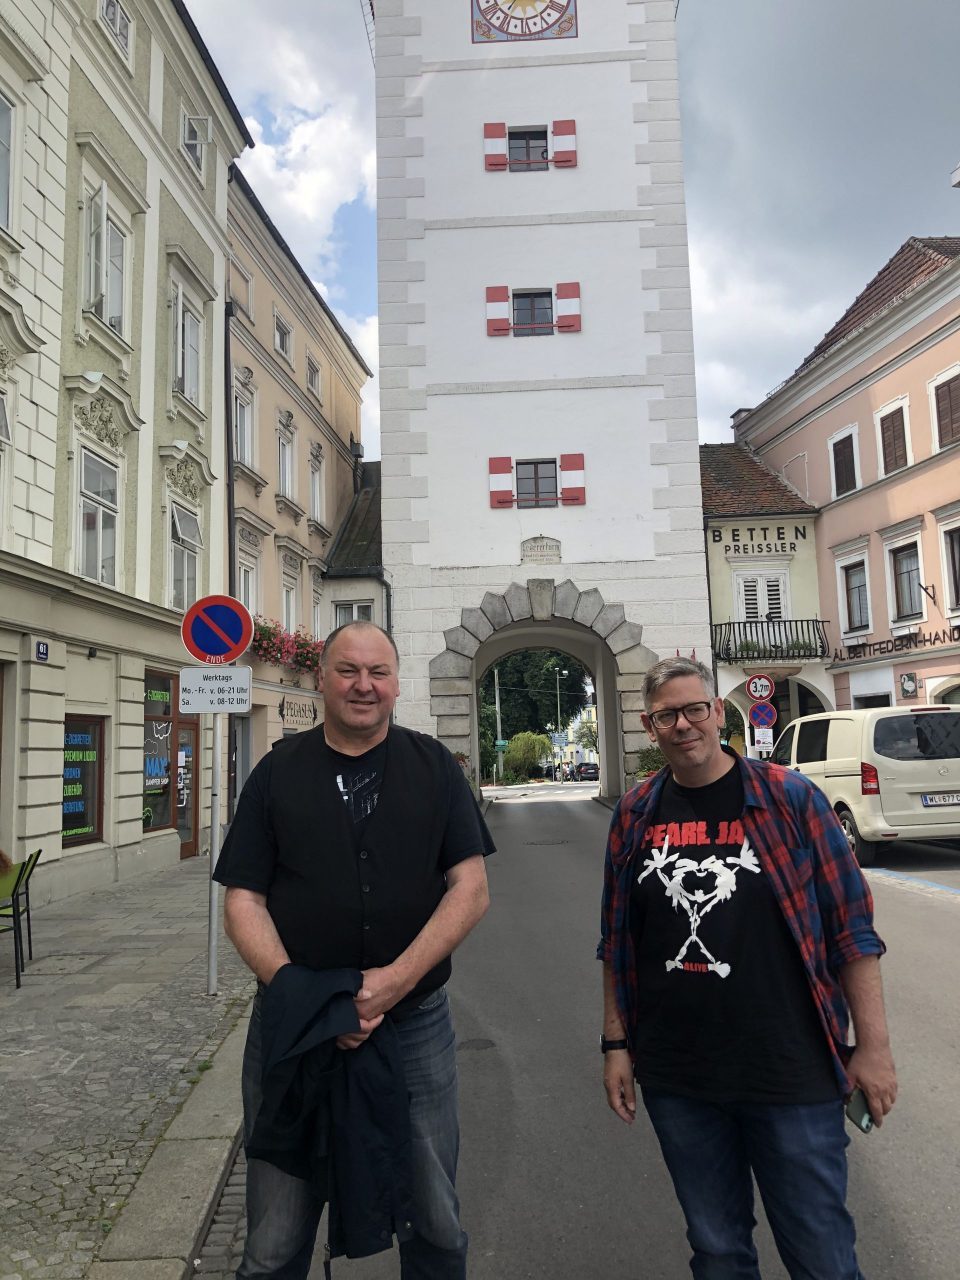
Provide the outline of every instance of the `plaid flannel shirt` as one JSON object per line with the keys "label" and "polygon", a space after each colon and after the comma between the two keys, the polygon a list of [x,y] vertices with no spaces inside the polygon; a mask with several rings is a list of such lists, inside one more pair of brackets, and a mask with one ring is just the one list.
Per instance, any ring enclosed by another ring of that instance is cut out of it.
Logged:
{"label": "plaid flannel shirt", "polygon": [[[742,758],[726,747],[727,754],[735,755],[744,785],[744,828],[802,956],[805,973],[832,1053],[838,1080],[845,1094],[850,1090],[845,1065],[851,1051],[848,1045],[849,1011],[838,977],[840,968],[861,956],[882,955],[886,947],[873,928],[873,898],[833,810],[823,793],[802,775],[776,765]],[[606,852],[600,940],[596,957],[611,965],[617,1009],[631,1047],[636,1025],[638,979],[628,915],[634,863],[645,829],[655,815],[667,773],[666,768],[654,777],[643,781],[620,798],[611,823]]]}

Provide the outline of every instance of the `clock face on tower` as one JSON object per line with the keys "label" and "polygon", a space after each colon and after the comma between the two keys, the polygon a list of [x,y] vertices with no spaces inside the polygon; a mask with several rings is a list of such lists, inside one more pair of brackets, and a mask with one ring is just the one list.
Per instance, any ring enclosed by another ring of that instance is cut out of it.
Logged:
{"label": "clock face on tower", "polygon": [[577,37],[577,0],[471,0],[473,23],[472,39],[474,43],[487,43],[497,41]]}

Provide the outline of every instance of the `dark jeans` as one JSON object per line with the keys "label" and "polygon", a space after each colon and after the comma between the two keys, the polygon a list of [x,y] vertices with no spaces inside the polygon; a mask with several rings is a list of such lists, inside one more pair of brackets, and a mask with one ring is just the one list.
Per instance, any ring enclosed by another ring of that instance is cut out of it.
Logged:
{"label": "dark jeans", "polygon": [[854,1223],[845,1206],[847,1183],[846,1147],[848,1142],[841,1101],[808,1105],[715,1104],[645,1089],[642,1097],[655,1130],[684,1215],[693,1255],[690,1265],[695,1280],[761,1280],[753,1237],[753,1172],[782,1261],[792,1280],[864,1280],[856,1260]]}
{"label": "dark jeans", "polygon": [[[455,1182],[459,1145],[455,1042],[446,993],[443,989],[430,996],[413,1014],[396,1023],[410,1098],[416,1236],[400,1245],[401,1280],[465,1280],[467,1237],[460,1225]],[[310,1269],[323,1204],[309,1184],[264,1161],[253,1159],[247,1165],[247,1238],[237,1280],[304,1280]],[[244,1057],[242,1081],[245,1137],[248,1141],[260,1102],[260,997],[254,1003]]]}

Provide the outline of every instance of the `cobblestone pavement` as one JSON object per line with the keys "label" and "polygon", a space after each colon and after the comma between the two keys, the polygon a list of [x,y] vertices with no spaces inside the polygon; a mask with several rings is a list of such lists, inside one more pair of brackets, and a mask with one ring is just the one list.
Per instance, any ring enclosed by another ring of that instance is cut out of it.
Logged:
{"label": "cobblestone pavement", "polygon": [[253,979],[222,933],[219,948],[219,995],[207,997],[208,860],[198,857],[161,872],[33,910],[34,960],[28,962],[21,991],[15,990],[11,935],[0,938],[0,1280],[82,1280],[156,1144],[253,994]]}

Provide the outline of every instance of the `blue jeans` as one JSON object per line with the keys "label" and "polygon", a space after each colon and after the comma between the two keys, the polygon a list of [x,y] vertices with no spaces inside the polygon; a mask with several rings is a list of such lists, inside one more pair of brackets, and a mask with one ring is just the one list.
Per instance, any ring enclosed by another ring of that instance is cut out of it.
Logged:
{"label": "blue jeans", "polygon": [[[412,1014],[396,1023],[410,1098],[414,1203],[417,1235],[400,1245],[401,1280],[465,1280],[467,1237],[460,1225],[455,1182],[459,1145],[455,1040],[445,989],[439,989]],[[247,1237],[237,1280],[306,1280],[311,1264],[323,1203],[309,1184],[264,1161],[253,1159],[247,1165]],[[260,1102],[260,996],[255,1001],[244,1056],[242,1079],[245,1140],[249,1140]]]}
{"label": "blue jeans", "polygon": [[695,1280],[761,1280],[753,1237],[753,1173],[780,1255],[791,1280],[864,1280],[856,1260],[854,1223],[845,1205],[847,1183],[846,1144],[843,1104],[839,1101],[812,1105],[716,1104],[645,1089],[642,1098],[652,1122],[687,1223],[687,1236],[694,1252],[690,1265]]}

